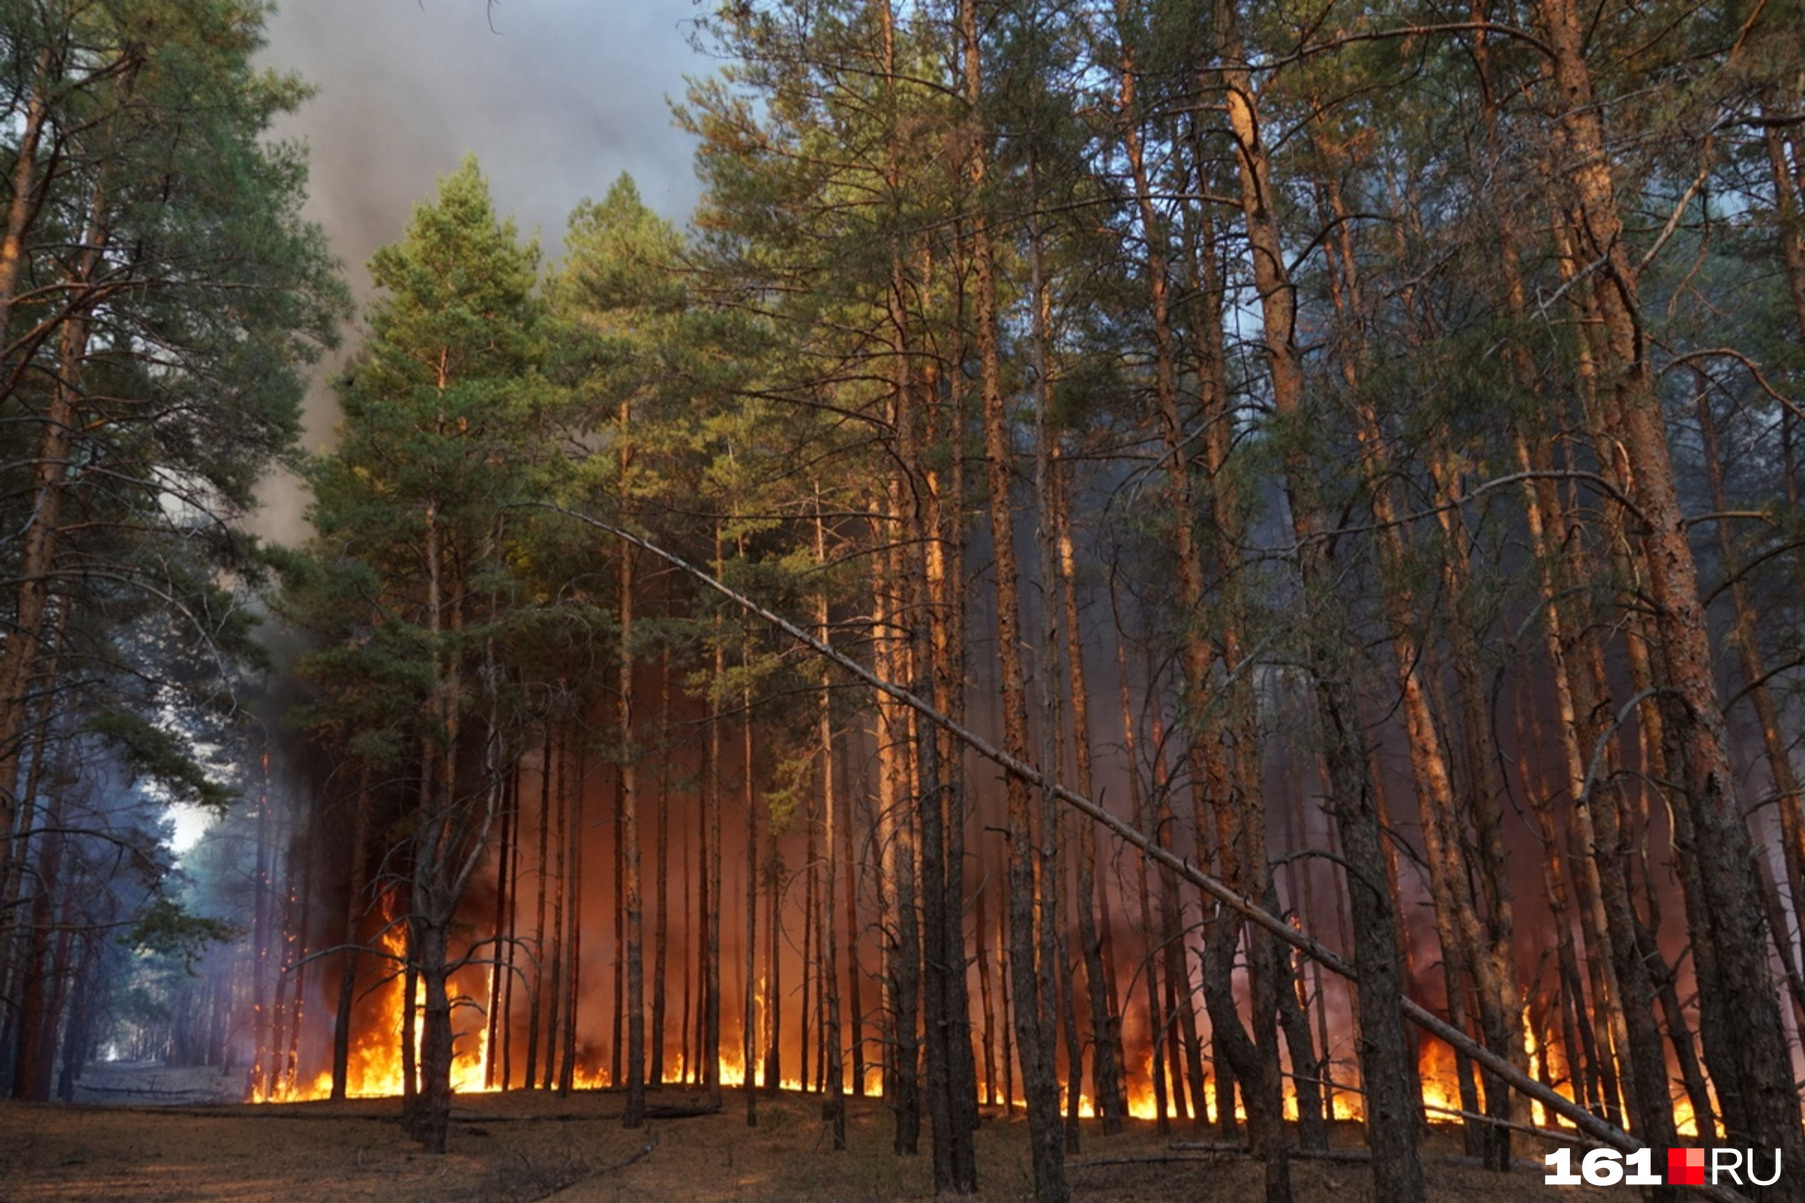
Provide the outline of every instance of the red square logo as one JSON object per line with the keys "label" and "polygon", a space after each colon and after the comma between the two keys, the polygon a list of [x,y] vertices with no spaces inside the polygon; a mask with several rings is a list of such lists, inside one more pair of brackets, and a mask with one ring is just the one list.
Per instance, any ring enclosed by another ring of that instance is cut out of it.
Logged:
{"label": "red square logo", "polygon": [[1701,1186],[1705,1184],[1705,1150],[1698,1148],[1670,1148],[1668,1156],[1668,1173],[1666,1181],[1668,1185]]}

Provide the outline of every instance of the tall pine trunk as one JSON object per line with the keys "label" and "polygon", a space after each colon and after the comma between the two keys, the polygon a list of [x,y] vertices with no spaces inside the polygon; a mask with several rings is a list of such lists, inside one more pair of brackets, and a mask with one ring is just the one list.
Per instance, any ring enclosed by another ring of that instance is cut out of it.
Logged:
{"label": "tall pine trunk", "polygon": [[[1028,759],[1027,719],[1021,659],[1019,575],[1014,540],[1011,430],[1004,393],[997,305],[996,256],[985,189],[987,157],[979,114],[983,84],[975,0],[961,0],[959,16],[963,55],[965,98],[974,127],[967,169],[975,210],[971,219],[976,327],[997,614],[997,650],[1004,749],[1020,760]],[[1010,845],[1009,894],[1010,968],[1015,1035],[1028,1111],[1030,1156],[1037,1203],[1065,1203],[1070,1194],[1063,1166],[1063,1145],[1052,1018],[1046,1005],[1044,973],[1052,967],[1041,965],[1037,948],[1035,822],[1027,781],[1011,774],[1006,785]]]}
{"label": "tall pine trunk", "polygon": [[[644,1125],[646,1101],[646,1039],[643,940],[643,910],[641,894],[637,764],[633,713],[635,656],[633,644],[634,558],[632,546],[622,542],[620,556],[619,654],[620,658],[619,706],[621,751],[621,825],[616,837],[624,847],[623,879],[625,892],[627,1048],[626,1089],[622,1126],[631,1129]],[[622,441],[630,412],[625,401],[621,408]],[[630,454],[624,445],[621,454],[624,475]],[[661,840],[660,864],[665,855]]]}
{"label": "tall pine trunk", "polygon": [[[1752,842],[1735,796],[1725,726],[1712,669],[1709,636],[1683,513],[1679,505],[1664,419],[1638,318],[1637,271],[1630,261],[1607,151],[1607,139],[1585,52],[1585,22],[1574,0],[1539,0],[1537,11],[1551,50],[1552,81],[1560,94],[1557,154],[1566,165],[1581,259],[1601,263],[1584,298],[1608,357],[1600,378],[1621,418],[1618,442],[1634,484],[1633,498],[1643,524],[1639,558],[1647,571],[1647,596],[1669,676],[1661,695],[1663,717],[1679,755],[1678,817],[1689,829],[1691,846],[1678,851],[1697,868],[1685,894],[1694,940],[1708,936],[1713,956],[1696,960],[1706,1049],[1730,1142],[1779,1149],[1785,1161],[1805,1160],[1805,1137],[1770,966],[1765,918],[1749,871]],[[1805,1179],[1784,1180],[1769,1192],[1775,1198],[1805,1198]]]}
{"label": "tall pine trunk", "polygon": [[668,910],[669,880],[669,853],[670,703],[671,685],[670,652],[667,644],[661,658],[657,749],[659,762],[656,802],[656,835],[654,937],[648,1080],[654,1088],[665,1082],[666,1007],[669,927]]}
{"label": "tall pine trunk", "polygon": [[[833,917],[835,890],[840,865],[835,826],[842,821],[837,813],[835,783],[835,747],[828,670],[824,664],[818,726],[818,750],[822,772],[821,799],[825,861],[818,927],[822,960],[821,970],[825,1023],[825,1063],[823,1115],[830,1127],[835,1151],[847,1149],[846,1108],[844,1096],[841,1011],[838,979],[836,930]],[[814,525],[816,564],[824,571],[827,564],[826,536],[817,495]],[[817,596],[817,637],[825,644],[830,643],[829,606],[825,590]]]}
{"label": "tall pine trunk", "polygon": [[[1369,779],[1346,650],[1352,644],[1325,563],[1322,537],[1334,522],[1316,496],[1315,471],[1292,439],[1283,457],[1293,531],[1298,543],[1298,570],[1310,612],[1304,655],[1313,676],[1332,807],[1348,862],[1361,1044],[1362,1079],[1367,1095],[1367,1141],[1372,1153],[1375,1196],[1399,1203],[1423,1203],[1425,1190],[1417,1147],[1415,1074],[1404,1029],[1402,968],[1398,955],[1398,919],[1389,893],[1377,884],[1384,880],[1383,837]],[[1276,212],[1268,152],[1258,114],[1252,74],[1239,36],[1236,0],[1217,4],[1218,23],[1225,37],[1222,78],[1240,183],[1240,202],[1250,244],[1275,411],[1280,422],[1295,425],[1305,420],[1301,353],[1297,345],[1295,301]]]}
{"label": "tall pine trunk", "polygon": [[[1120,1021],[1116,1013],[1112,986],[1106,975],[1102,939],[1098,924],[1098,907],[1107,892],[1097,878],[1101,829],[1079,830],[1076,898],[1080,951],[1084,964],[1093,1044],[1092,1095],[1105,1135],[1120,1133],[1126,1108],[1126,1095],[1120,1069]],[[1095,797],[1088,694],[1074,547],[1070,523],[1071,486],[1069,470],[1056,473],[1053,520],[1058,547],[1058,596],[1064,616],[1067,666],[1071,685],[1072,726],[1078,791],[1085,797]]]}

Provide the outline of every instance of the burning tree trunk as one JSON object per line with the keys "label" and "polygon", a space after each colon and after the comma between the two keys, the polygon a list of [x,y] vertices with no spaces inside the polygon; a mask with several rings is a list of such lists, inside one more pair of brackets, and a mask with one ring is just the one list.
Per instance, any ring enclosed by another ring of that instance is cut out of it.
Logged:
{"label": "burning tree trunk", "polygon": [[1615,1113],[1615,1076],[1611,1075],[1612,1090],[1607,1094],[1602,1085],[1600,1054],[1594,1037],[1573,935],[1574,916],[1562,863],[1566,860],[1554,818],[1551,798],[1531,771],[1527,748],[1540,746],[1540,724],[1526,697],[1519,713],[1519,769],[1541,841],[1540,861],[1544,892],[1555,928],[1557,976],[1562,1029],[1562,1046],[1573,1080],[1571,1084],[1575,1098],[1607,1119]]}
{"label": "burning tree trunk", "polygon": [[[261,760],[262,779],[258,801],[257,846],[253,883],[253,944],[251,974],[253,1041],[247,1088],[247,1097],[268,1097],[272,1083],[270,1064],[275,983],[272,973],[271,945],[275,928],[273,874],[275,826],[267,779],[268,763],[266,751]],[[41,880],[48,882],[56,880],[54,875],[41,872]]]}
{"label": "burning tree trunk", "polygon": [[[1194,525],[1200,506],[1193,490],[1191,439],[1180,412],[1165,222],[1157,210],[1143,152],[1136,103],[1134,62],[1124,35],[1118,104],[1125,117],[1124,142],[1145,242],[1154,357],[1154,399],[1164,457],[1163,474],[1176,563],[1181,633],[1186,757],[1190,771],[1194,827],[1200,862],[1209,863],[1209,792],[1214,791],[1216,849],[1225,877],[1258,894],[1267,875],[1257,745],[1253,740],[1237,750],[1237,776],[1231,785],[1224,729],[1237,722],[1250,733],[1258,723],[1251,692],[1231,685],[1229,704],[1237,713],[1225,719],[1209,697],[1215,654],[1205,619],[1203,553]],[[1225,912],[1219,914],[1204,951],[1204,991],[1211,1020],[1218,1122],[1227,1136],[1234,1133],[1233,1081],[1259,1084],[1247,1103],[1259,1156],[1283,1159],[1276,1034],[1269,1008],[1277,1006],[1270,976],[1274,960],[1268,945],[1257,942],[1249,949],[1256,1039],[1247,1040],[1233,998],[1232,965],[1242,926]],[[1195,240],[1200,266],[1194,316],[1198,330],[1199,382],[1205,396],[1203,441],[1214,486],[1220,486],[1229,419],[1220,350],[1221,293],[1210,269],[1212,232]],[[1220,636],[1225,650],[1238,645],[1238,557],[1228,499],[1213,491],[1205,503],[1212,526],[1211,542],[1225,579]],[[1177,998],[1184,947],[1170,917],[1167,929],[1168,984],[1185,1032],[1193,1112],[1198,1123],[1204,1123],[1203,1078],[1188,998]],[[1285,1194],[1285,1170],[1275,1163],[1272,1184],[1276,1196]],[[1222,666],[1231,683],[1239,676],[1231,653]],[[1127,5],[1116,4],[1117,25],[1127,22]]]}
{"label": "burning tree trunk", "polygon": [[[1221,670],[1226,682],[1227,709],[1211,705],[1206,690],[1212,652],[1197,629],[1187,661],[1187,708],[1199,730],[1190,741],[1194,823],[1200,863],[1206,863],[1212,818],[1216,856],[1224,879],[1250,897],[1275,898],[1268,851],[1258,704],[1244,657],[1245,600],[1239,561],[1242,532],[1227,462],[1233,424],[1221,331],[1224,298],[1216,262],[1215,223],[1206,219],[1195,234],[1193,251],[1201,294],[1193,303],[1200,344],[1204,460],[1209,476],[1210,547],[1224,577],[1219,624]],[[1283,1086],[1279,1058],[1278,1018],[1290,987],[1289,973],[1280,974],[1280,949],[1230,911],[1217,906],[1214,926],[1203,950],[1204,988],[1217,1064],[1241,1084],[1253,1151],[1266,1162],[1268,1200],[1289,1198],[1288,1138],[1283,1125]],[[1232,986],[1232,959],[1246,934],[1252,1038],[1242,1025]],[[1300,1121],[1320,1124],[1320,1093],[1299,1083],[1296,1092]],[[1218,1123],[1223,1124],[1224,1101],[1218,1089]],[[1169,442],[1169,455],[1180,456],[1178,445]]]}
{"label": "burning tree trunk", "polygon": [[[311,824],[299,834],[289,858],[286,886],[289,904],[285,913],[285,941],[287,945],[282,972],[290,991],[286,1011],[286,1048],[279,1065],[279,1088],[293,1094],[298,1081],[300,1041],[305,1014],[307,966],[309,962],[307,940],[310,924],[313,872],[317,846]],[[297,884],[293,861],[298,855],[303,861]]]}
{"label": "burning tree trunk", "polygon": [[[1281,1021],[1299,1099],[1299,1136],[1302,1147],[1316,1152],[1328,1149],[1328,1123],[1333,1117],[1335,1083],[1330,1066],[1327,1001],[1323,996],[1321,967],[1296,955],[1293,949],[1278,948],[1285,974],[1280,1001]],[[1313,893],[1308,864],[1292,863],[1288,886],[1292,911],[1306,927],[1314,923]],[[1295,846],[1308,847],[1301,793],[1297,796]],[[1313,997],[1316,1005],[1317,1033],[1312,1037],[1310,1005]],[[1276,891],[1268,901],[1268,909],[1278,912]]]}
{"label": "burning tree trunk", "polygon": [[[1589,724],[1600,706],[1591,699],[1592,677],[1574,670],[1573,659],[1584,654],[1573,631],[1584,625],[1567,616],[1565,558],[1553,542],[1553,532],[1567,530],[1567,520],[1553,483],[1545,449],[1533,454],[1521,433],[1517,441],[1517,455],[1524,472],[1540,478],[1526,481],[1526,511],[1533,544],[1538,552],[1545,639],[1554,684],[1569,796],[1578,799],[1584,791],[1587,767],[1581,741],[1586,737],[1581,720]],[[1574,866],[1579,895],[1578,914],[1595,983],[1592,1007],[1585,1008],[1577,979],[1569,983],[1587,1026],[1611,1033],[1609,1040],[1591,1036],[1592,1063],[1607,1118],[1615,1117],[1618,1097],[1617,1074],[1608,1052],[1613,1044],[1628,1051],[1628,1037],[1620,999],[1613,934],[1604,913],[1598,866],[1590,851],[1595,845],[1590,810],[1576,806],[1573,817],[1574,831],[1585,851]],[[1549,899],[1558,908],[1565,895],[1564,884],[1549,883]],[[1544,842],[1554,838],[1554,825],[1538,811]],[[1584,566],[1573,565],[1573,575],[1579,575]]]}
{"label": "burning tree trunk", "polygon": [[[1471,536],[1460,510],[1454,454],[1446,448],[1438,448],[1432,471],[1447,505],[1440,516],[1446,542],[1442,557],[1442,577],[1448,598],[1450,651],[1459,702],[1459,725],[1465,756],[1464,792],[1475,830],[1474,854],[1466,858],[1484,908],[1486,946],[1475,949],[1475,956],[1487,959],[1489,988],[1496,993],[1493,1004],[1481,1011],[1503,1027],[1488,1028],[1489,1046],[1527,1072],[1528,1064],[1522,1036],[1524,1004],[1516,979],[1514,906],[1503,826],[1502,800],[1507,795],[1498,751],[1479,678],[1481,663],[1472,608],[1468,561]],[[1487,1112],[1494,1120],[1529,1121],[1528,1108],[1493,1078],[1487,1084]],[[1510,1165],[1509,1129],[1494,1123],[1490,1133],[1492,1161],[1502,1169]]]}
{"label": "burning tree trunk", "polygon": [[400,1034],[403,1098],[402,1115],[404,1129],[411,1129],[418,1105],[419,1083],[418,1051],[419,973],[414,951],[414,940],[411,918],[404,912],[397,921],[402,929],[403,984]]}

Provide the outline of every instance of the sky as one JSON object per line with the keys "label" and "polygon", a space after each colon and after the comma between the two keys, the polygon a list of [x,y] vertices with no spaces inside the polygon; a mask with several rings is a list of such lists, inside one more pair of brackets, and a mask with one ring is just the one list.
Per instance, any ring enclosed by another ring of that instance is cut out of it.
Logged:
{"label": "sky", "polygon": [[[582,198],[600,198],[623,170],[634,176],[645,203],[679,223],[687,217],[699,192],[692,168],[693,141],[672,125],[668,100],[682,98],[686,75],[705,75],[715,65],[688,46],[693,21],[708,5],[693,0],[438,0],[279,0],[262,61],[270,67],[297,72],[318,89],[316,96],[274,132],[306,142],[312,163],[306,216],[322,225],[361,305],[371,294],[366,264],[376,248],[399,237],[414,203],[431,198],[437,178],[455,169],[465,151],[474,151],[491,182],[496,205],[555,260],[568,214]],[[291,479],[272,478],[263,489],[264,508],[253,524],[260,534],[290,543],[305,536],[302,494]],[[316,451],[329,443],[336,416],[327,383],[344,352],[323,364],[308,398],[305,446]],[[357,345],[356,327],[347,331],[345,351]]]}

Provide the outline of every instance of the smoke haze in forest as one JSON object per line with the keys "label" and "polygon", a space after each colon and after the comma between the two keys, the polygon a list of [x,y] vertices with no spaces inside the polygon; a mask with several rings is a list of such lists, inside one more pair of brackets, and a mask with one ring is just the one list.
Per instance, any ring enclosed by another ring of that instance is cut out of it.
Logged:
{"label": "smoke haze in forest", "polygon": [[[465,151],[474,151],[493,183],[498,210],[516,219],[523,237],[538,236],[546,260],[557,259],[568,213],[583,197],[600,197],[623,171],[632,174],[647,204],[677,222],[687,218],[699,191],[691,167],[692,141],[671,123],[668,100],[681,97],[685,77],[710,67],[687,44],[698,8],[693,0],[643,0],[597,4],[584,0],[521,0],[486,7],[484,0],[288,0],[271,20],[264,61],[272,68],[296,72],[318,89],[313,99],[279,125],[279,132],[307,143],[311,168],[306,215],[322,226],[361,304],[369,299],[368,259],[377,248],[398,238],[414,204],[430,197],[437,177],[455,169]],[[269,480],[256,527],[265,536],[291,543],[304,537],[304,495],[292,477]],[[305,446],[315,451],[330,440],[336,419],[330,384],[342,355],[317,370],[307,407]],[[353,351],[361,335],[354,325],[342,351]]]}
{"label": "smoke haze in forest", "polygon": [[[1324,1203],[1289,1184],[1361,1124],[1375,1200],[1427,1203],[1428,1122],[1460,1118],[1466,1157],[1502,1173],[1548,1140],[1598,1143],[1579,1182],[1694,1141],[1805,1163],[1805,792],[1795,754],[1805,739],[1805,227],[1805,59],[1788,15],[1532,0],[1491,21],[1422,28],[1417,5],[1289,14],[1244,1],[650,0],[621,17],[590,0],[305,0],[263,40],[271,0],[12,4],[0,126],[0,326],[15,331],[0,377],[0,881],[0,1099],[71,1100],[95,1055],[231,1074],[256,1103],[400,1097],[398,1132],[435,1157],[464,1143],[454,1093],[619,1089],[622,1128],[697,1114],[646,1097],[682,1085],[756,1123],[761,1096],[819,1093],[823,1161],[881,1134],[848,1118],[847,1090],[881,1091],[896,1174],[930,1137],[936,1194],[976,1194],[980,1126],[1027,1146],[985,1189],[1068,1203],[1081,1123],[1203,1129],[1198,1172],[1262,1160],[1267,1203]],[[263,532],[294,547],[254,598],[236,525],[264,480]],[[219,817],[178,860],[161,818],[171,800]],[[292,99],[262,66],[314,82],[321,99],[270,130]],[[305,143],[317,159],[312,197],[286,154]],[[1753,1200],[1805,1203],[1803,1177]]]}

